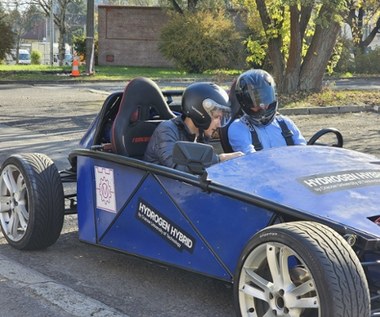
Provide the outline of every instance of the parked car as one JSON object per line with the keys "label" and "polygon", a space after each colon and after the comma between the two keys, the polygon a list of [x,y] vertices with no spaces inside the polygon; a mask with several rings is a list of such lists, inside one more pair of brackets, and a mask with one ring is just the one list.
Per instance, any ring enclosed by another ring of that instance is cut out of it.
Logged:
{"label": "parked car", "polygon": [[28,50],[22,49],[20,49],[19,52],[19,64],[31,65],[31,56]]}
{"label": "parked car", "polygon": [[[18,55],[19,59],[18,63],[20,64],[24,64],[28,65],[31,64],[31,56],[28,50],[24,49],[19,49],[19,53]],[[12,49],[10,53],[6,54],[6,58],[5,60],[7,64],[16,64],[16,50],[14,49]]]}
{"label": "parked car", "polygon": [[[20,49],[18,53],[18,63],[21,64],[30,65],[31,63],[31,59],[29,51],[24,49]],[[10,53],[5,55],[5,62],[9,65],[16,64],[16,50],[12,49]]]}
{"label": "parked car", "polygon": [[[3,234],[10,245],[21,250],[42,249],[53,245],[60,235],[65,213],[78,212],[79,240],[227,281],[233,284],[237,316],[252,317],[276,316],[305,317],[354,317],[377,316],[379,312],[380,282],[380,158],[335,146],[322,146],[315,137],[307,146],[280,147],[254,153],[211,166],[212,145],[183,142],[177,142],[173,154],[176,164],[187,166],[192,174],[142,161],[142,156],[151,135],[158,124],[175,116],[164,97],[170,93],[162,93],[155,83],[145,78],[136,78],[129,83],[123,92],[116,92],[107,97],[101,110],[82,139],[78,148],[70,153],[68,168],[59,172],[51,159],[42,153],[10,155],[1,165],[0,192],[0,221]],[[63,188],[66,183],[76,183],[77,193],[67,193]],[[333,130],[339,141],[342,135]]]}

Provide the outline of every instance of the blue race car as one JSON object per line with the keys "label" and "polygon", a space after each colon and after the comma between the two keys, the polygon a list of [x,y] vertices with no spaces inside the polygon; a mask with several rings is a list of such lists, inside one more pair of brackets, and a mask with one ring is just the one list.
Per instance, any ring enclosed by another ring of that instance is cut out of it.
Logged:
{"label": "blue race car", "polygon": [[[145,78],[136,78],[129,83],[124,92],[111,93],[81,141],[80,147],[69,154],[70,167],[60,173],[51,159],[42,153],[12,155],[4,161],[1,167],[0,190],[0,222],[3,233],[9,244],[16,248],[25,250],[46,248],[54,244],[61,232],[65,213],[78,212],[79,240],[158,262],[174,266],[233,283],[237,316],[252,317],[287,316],[294,317],[362,317],[379,315],[380,279],[380,161],[377,157],[333,146],[308,145],[276,148],[251,154],[211,166],[213,146],[204,144],[177,142],[173,155],[176,163],[187,166],[192,174],[145,162],[141,158],[151,135],[158,124],[175,116],[176,106],[169,107],[168,101],[155,83]],[[327,131],[337,134],[339,146],[344,141],[336,130],[326,130],[314,137],[312,143]],[[66,187],[71,183],[76,184],[76,193],[69,193]],[[169,100],[173,93],[167,92]]]}

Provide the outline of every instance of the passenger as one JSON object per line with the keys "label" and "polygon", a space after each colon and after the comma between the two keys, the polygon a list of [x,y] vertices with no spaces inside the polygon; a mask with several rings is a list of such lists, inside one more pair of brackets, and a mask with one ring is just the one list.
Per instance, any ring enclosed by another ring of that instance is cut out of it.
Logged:
{"label": "passenger", "polygon": [[[230,110],[227,93],[217,85],[210,83],[195,83],[188,86],[185,90],[182,97],[182,115],[170,120],[161,123],[154,132],[147,147],[144,157],[145,161],[183,170],[187,169],[182,166],[177,166],[173,162],[172,158],[174,145],[178,141],[185,141],[205,143],[212,137],[212,135],[230,116]],[[213,163],[221,162],[243,155],[242,151],[232,153],[223,153],[218,155],[214,153]]]}
{"label": "passenger", "polygon": [[235,91],[230,93],[234,93],[244,115],[230,124],[228,131],[228,136],[231,147],[235,151],[240,151],[246,154],[269,148],[290,145],[306,145],[306,141],[297,127],[290,118],[280,115],[277,111],[278,107],[278,103],[275,84],[274,80],[270,74],[263,70],[250,70],[241,74],[236,81]]}

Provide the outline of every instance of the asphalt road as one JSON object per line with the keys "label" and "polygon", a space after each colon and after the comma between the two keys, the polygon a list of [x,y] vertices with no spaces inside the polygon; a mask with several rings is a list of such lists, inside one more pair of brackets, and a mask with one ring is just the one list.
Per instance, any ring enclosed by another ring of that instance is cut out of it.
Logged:
{"label": "asphalt road", "polygon": [[[79,242],[75,215],[66,216],[64,229],[57,243],[44,251],[20,252],[10,247],[2,236],[0,240],[0,302],[2,306],[0,316],[18,317],[23,315],[34,316],[87,316],[180,317],[197,316],[230,317],[234,315],[231,285],[223,282],[184,271],[151,263],[129,256]],[[14,152],[39,152],[47,154],[52,157],[60,169],[67,166],[66,156],[76,145],[78,141],[99,110],[106,95],[105,91],[121,90],[122,86],[109,89],[84,85],[0,85],[0,162]],[[307,139],[320,128],[334,126],[340,129],[346,138],[346,147],[380,156],[380,113],[359,112],[352,114],[326,114],[303,116],[291,116]]]}

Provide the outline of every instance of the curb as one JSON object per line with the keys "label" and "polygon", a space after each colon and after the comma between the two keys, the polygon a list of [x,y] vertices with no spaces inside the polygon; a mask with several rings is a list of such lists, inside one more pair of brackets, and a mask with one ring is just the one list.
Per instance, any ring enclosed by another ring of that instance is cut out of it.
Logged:
{"label": "curb", "polygon": [[49,277],[10,259],[6,256],[0,255],[0,276],[7,281],[12,282],[12,287],[16,292],[20,290],[26,291],[30,294],[30,298],[36,298],[46,301],[58,310],[62,310],[70,316],[86,316],[109,317],[128,317],[128,316],[105,304],[91,297],[77,291],[72,288],[59,283]]}
{"label": "curb", "polygon": [[289,108],[279,109],[279,112],[284,115],[303,115],[324,114],[339,114],[348,113],[369,112],[373,112],[380,113],[380,106],[376,105],[376,106],[363,105],[365,106],[334,106],[330,107],[300,108]]}

